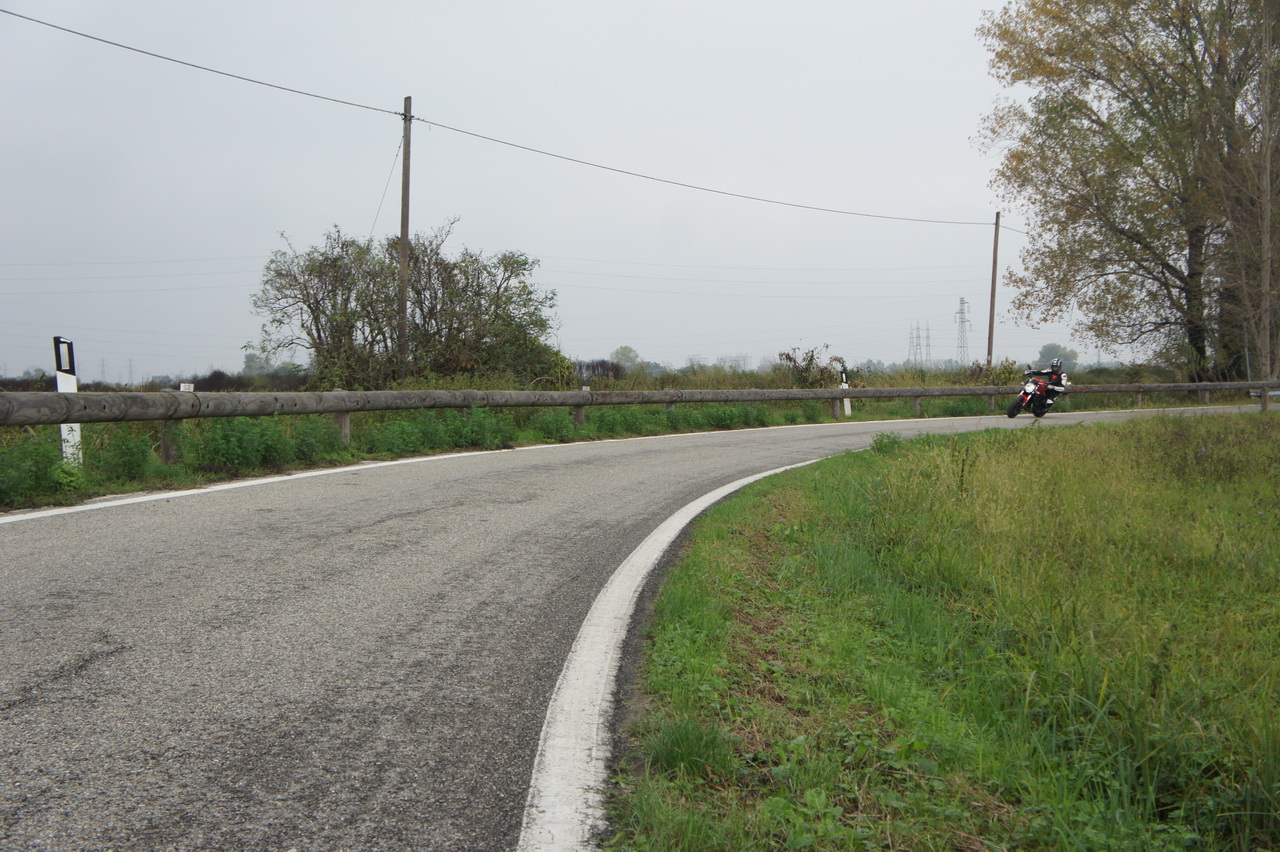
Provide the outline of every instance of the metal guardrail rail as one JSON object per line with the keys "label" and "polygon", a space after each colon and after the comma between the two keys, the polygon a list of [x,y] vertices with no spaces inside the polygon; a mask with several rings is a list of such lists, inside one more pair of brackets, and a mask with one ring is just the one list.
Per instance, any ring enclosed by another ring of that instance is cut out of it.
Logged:
{"label": "metal guardrail rail", "polygon": [[[171,421],[210,417],[264,416],[446,408],[500,407],[570,407],[579,413],[586,406],[644,404],[715,403],[830,400],[835,408],[840,400],[911,398],[919,414],[920,400],[927,398],[977,396],[994,397],[1019,391],[1021,384],[1005,386],[953,387],[718,390],[607,391],[489,391],[467,390],[285,392],[281,393],[121,392],[52,393],[48,392],[0,392],[0,426],[18,426],[137,421]],[[1128,393],[1140,400],[1143,394],[1166,392],[1198,392],[1206,398],[1209,393],[1259,390],[1263,409],[1268,407],[1269,391],[1280,390],[1280,381],[1093,385],[1071,385],[1071,393]]]}

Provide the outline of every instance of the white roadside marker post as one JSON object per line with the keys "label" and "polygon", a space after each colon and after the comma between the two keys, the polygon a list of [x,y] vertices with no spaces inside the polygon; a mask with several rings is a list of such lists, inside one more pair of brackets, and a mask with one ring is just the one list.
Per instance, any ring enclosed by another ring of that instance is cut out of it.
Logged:
{"label": "white roadside marker post", "polygon": [[[78,393],[78,380],[75,369],[73,342],[60,336],[54,336],[56,388],[58,393]],[[64,461],[78,467],[83,465],[80,424],[76,423],[61,424],[62,450]]]}

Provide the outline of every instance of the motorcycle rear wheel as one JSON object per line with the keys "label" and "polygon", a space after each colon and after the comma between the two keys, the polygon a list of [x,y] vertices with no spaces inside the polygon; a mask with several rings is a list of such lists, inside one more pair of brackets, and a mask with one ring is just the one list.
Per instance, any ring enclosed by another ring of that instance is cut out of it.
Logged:
{"label": "motorcycle rear wheel", "polygon": [[1047,410],[1047,405],[1042,401],[1032,404],[1032,415],[1037,418],[1043,417]]}

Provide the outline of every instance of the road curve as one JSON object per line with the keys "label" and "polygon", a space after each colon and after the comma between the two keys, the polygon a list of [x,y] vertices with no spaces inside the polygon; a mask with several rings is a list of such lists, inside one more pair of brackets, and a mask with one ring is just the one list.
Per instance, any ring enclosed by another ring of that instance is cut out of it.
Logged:
{"label": "road curve", "polygon": [[624,559],[673,512],[714,489],[752,474],[866,447],[877,433],[957,432],[983,428],[1037,428],[1099,417],[1058,413],[1040,421],[997,417],[840,424],[700,434],[430,458],[249,482],[230,487],[100,502],[74,510],[0,514],[0,849],[498,850],[516,847],[544,714],[569,650],[595,598]]}

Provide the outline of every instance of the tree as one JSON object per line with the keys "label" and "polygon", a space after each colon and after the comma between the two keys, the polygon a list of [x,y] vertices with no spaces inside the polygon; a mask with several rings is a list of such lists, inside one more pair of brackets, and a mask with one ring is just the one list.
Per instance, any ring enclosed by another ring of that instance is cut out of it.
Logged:
{"label": "tree", "polygon": [[629,346],[620,346],[610,354],[609,359],[619,365],[627,373],[631,373],[643,369],[644,363],[636,350]]}
{"label": "tree", "polygon": [[[390,385],[400,373],[398,283],[399,237],[361,240],[344,235],[336,226],[316,248],[275,252],[265,268],[261,290],[252,298],[255,311],[267,318],[261,356],[295,347],[311,350],[315,375],[322,385],[374,389]],[[489,256],[464,248],[454,260],[444,256],[441,249],[452,228],[452,222],[428,236],[414,235],[410,241],[408,303],[409,375],[507,372],[528,380],[552,372],[562,356],[545,341],[552,327],[555,293],[537,289],[531,279],[538,261],[516,251]]]}
{"label": "tree", "polygon": [[1033,93],[1026,104],[1006,104],[988,117],[984,131],[988,146],[1007,146],[993,183],[1005,197],[1027,208],[1032,229],[1023,257],[1025,273],[1010,276],[1017,293],[1014,309],[1032,323],[1076,306],[1084,318],[1076,330],[1104,345],[1144,343],[1151,349],[1180,352],[1195,378],[1207,377],[1214,352],[1229,221],[1213,181],[1231,131],[1220,105],[1238,103],[1250,84],[1249,56],[1241,46],[1259,0],[1015,0],[998,13],[989,13],[979,31],[992,53],[992,72],[1008,85],[1027,85]]}
{"label": "tree", "polygon": [[1056,358],[1062,361],[1063,369],[1069,371],[1075,369],[1078,363],[1079,355],[1077,351],[1055,343],[1044,344],[1040,350],[1038,363],[1042,366],[1049,363]]}
{"label": "tree", "polygon": [[1280,299],[1276,298],[1275,260],[1280,249],[1280,229],[1276,225],[1277,208],[1280,204],[1280,170],[1275,166],[1280,148],[1280,89],[1275,80],[1280,62],[1280,0],[1259,0],[1253,7],[1256,24],[1244,31],[1242,50],[1254,69],[1238,102],[1218,104],[1220,119],[1230,128],[1224,157],[1213,176],[1228,223],[1226,246],[1231,265],[1224,277],[1223,327],[1239,331],[1239,338],[1229,337],[1237,362],[1243,358],[1247,372],[1262,378],[1280,377]]}

